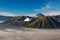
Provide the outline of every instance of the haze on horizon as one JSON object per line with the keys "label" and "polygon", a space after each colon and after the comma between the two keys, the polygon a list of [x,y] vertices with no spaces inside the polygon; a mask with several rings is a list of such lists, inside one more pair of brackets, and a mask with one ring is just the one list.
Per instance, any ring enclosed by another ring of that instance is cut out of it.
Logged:
{"label": "haze on horizon", "polygon": [[51,15],[49,16],[54,15],[60,15],[60,0],[0,0],[0,15],[8,16],[12,16],[23,15],[33,16],[37,14],[37,13],[41,13],[45,15]]}

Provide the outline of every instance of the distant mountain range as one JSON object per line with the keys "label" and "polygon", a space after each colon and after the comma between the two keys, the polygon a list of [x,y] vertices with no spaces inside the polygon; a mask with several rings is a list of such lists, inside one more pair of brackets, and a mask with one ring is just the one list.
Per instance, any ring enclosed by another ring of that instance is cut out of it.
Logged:
{"label": "distant mountain range", "polygon": [[[2,16],[2,15],[0,15],[0,21],[4,21],[5,20],[4,24],[7,24],[7,25],[13,25],[14,26],[15,25],[15,26],[25,26],[26,28],[27,26],[30,27],[30,23],[32,25],[31,27],[33,26],[35,28],[35,27],[38,28],[38,27],[40,28],[44,26],[44,29],[46,26],[47,28],[52,28],[53,27],[53,28],[56,27],[56,28],[59,27],[60,28],[60,15],[56,15],[56,16],[44,16],[43,14],[37,14],[38,17],[30,17],[30,16],[16,16],[16,17],[11,17],[11,16]],[[28,17],[29,18],[32,19],[31,21],[28,22],[24,22],[24,20]],[[48,22],[48,25],[47,25],[47,22]],[[46,20],[48,21],[46,22]],[[41,17],[41,18],[40,18]],[[39,25],[38,24],[39,24]],[[47,25],[47,26],[46,25]],[[49,25],[49,26],[48,26]]]}
{"label": "distant mountain range", "polygon": [[14,17],[9,16],[6,16],[0,15],[0,21],[3,21],[8,20]]}

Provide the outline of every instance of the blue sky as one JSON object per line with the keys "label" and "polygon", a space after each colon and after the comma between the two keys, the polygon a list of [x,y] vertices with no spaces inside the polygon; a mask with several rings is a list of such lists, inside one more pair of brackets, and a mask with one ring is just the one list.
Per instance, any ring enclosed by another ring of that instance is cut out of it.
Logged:
{"label": "blue sky", "polygon": [[10,16],[11,14],[11,16],[20,15],[27,15],[34,16],[36,14],[41,13],[47,15],[55,15],[53,14],[59,15],[60,13],[60,0],[0,0],[0,15],[4,15],[8,16],[6,15]]}

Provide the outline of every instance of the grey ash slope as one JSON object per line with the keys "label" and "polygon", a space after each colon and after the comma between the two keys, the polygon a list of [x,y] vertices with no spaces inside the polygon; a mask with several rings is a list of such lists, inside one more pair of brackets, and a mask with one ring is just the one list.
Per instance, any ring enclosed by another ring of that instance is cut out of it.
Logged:
{"label": "grey ash slope", "polygon": [[58,15],[56,16],[44,16],[38,17],[35,21],[30,24],[30,27],[37,28],[60,28],[60,21],[59,23],[60,19],[60,16]]}

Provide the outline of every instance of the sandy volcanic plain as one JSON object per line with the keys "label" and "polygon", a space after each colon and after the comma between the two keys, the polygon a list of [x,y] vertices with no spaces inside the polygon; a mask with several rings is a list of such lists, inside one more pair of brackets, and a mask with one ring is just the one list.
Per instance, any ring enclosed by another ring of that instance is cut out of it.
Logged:
{"label": "sandy volcanic plain", "polygon": [[39,29],[27,28],[22,28],[18,29],[6,29],[0,30],[0,40],[60,40],[60,29]]}

